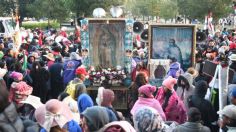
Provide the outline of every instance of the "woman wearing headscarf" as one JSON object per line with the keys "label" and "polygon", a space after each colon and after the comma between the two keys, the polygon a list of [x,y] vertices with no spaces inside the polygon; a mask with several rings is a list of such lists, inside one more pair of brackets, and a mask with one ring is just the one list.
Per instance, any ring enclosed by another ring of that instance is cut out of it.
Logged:
{"label": "woman wearing headscarf", "polygon": [[92,107],[91,107],[85,110],[82,114],[83,118],[82,119],[82,128],[84,132],[93,132],[98,131],[104,127],[104,126],[110,122],[112,121],[109,121],[109,114],[106,108],[104,107],[98,106],[94,106]]}
{"label": "woman wearing headscarf", "polygon": [[162,85],[159,89],[157,93],[156,98],[160,103],[166,116],[167,121],[175,121],[179,123],[183,123],[185,122],[187,118],[186,109],[182,100],[180,99],[179,98],[174,89],[174,85],[178,82],[177,81],[175,78],[169,77],[163,81]]}
{"label": "woman wearing headscarf", "polygon": [[141,86],[138,90],[139,94],[139,98],[138,99],[135,103],[131,111],[131,113],[133,116],[135,112],[140,108],[147,106],[152,108],[156,110],[159,114],[163,120],[166,120],[166,117],[160,104],[159,101],[154,98],[153,94],[156,90],[156,87],[149,84]]}
{"label": "woman wearing headscarf", "polygon": [[193,78],[191,74],[189,73],[184,73],[184,74],[179,76],[177,83],[178,87],[177,86],[176,92],[179,98],[184,102],[186,109],[188,109],[187,100],[188,97],[193,94],[193,93],[195,86],[193,86]]}
{"label": "woman wearing headscarf", "polygon": [[[119,112],[114,109],[112,104],[115,99],[115,95],[113,91],[110,89],[106,89],[103,87],[99,87],[98,92],[97,98],[96,99],[96,103],[100,106],[101,106],[105,107],[113,112],[114,112],[115,116],[116,116],[117,120],[124,120],[124,118],[121,112]],[[109,117],[112,118],[114,117]]]}
{"label": "woman wearing headscarf", "polygon": [[164,122],[158,112],[154,109],[150,107],[142,107],[135,112],[133,117],[134,127],[137,132],[161,132],[166,130],[167,128],[167,127],[164,123]]}
{"label": "woman wearing headscarf", "polygon": [[44,104],[47,100],[47,96],[48,90],[49,89],[48,82],[50,78],[49,72],[44,68],[42,68],[39,62],[34,62],[32,66],[32,71],[31,69],[30,75],[33,81],[32,88],[33,86],[33,91],[32,95],[34,95],[38,97],[40,97],[41,100]]}

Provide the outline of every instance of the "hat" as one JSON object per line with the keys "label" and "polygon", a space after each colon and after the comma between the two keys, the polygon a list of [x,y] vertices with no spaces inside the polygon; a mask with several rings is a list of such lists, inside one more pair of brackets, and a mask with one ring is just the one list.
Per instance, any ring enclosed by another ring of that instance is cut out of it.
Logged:
{"label": "hat", "polygon": [[193,78],[197,77],[199,73],[198,72],[197,70],[192,67],[191,67],[187,69],[187,72],[193,76]]}
{"label": "hat", "polygon": [[40,126],[46,129],[46,131],[50,131],[51,127],[53,127],[59,125],[60,128],[63,128],[64,125],[73,119],[73,117],[72,113],[67,105],[56,99],[52,99],[48,101],[47,101],[45,105],[43,105],[36,109],[35,113],[35,117]]}
{"label": "hat", "polygon": [[148,84],[141,86],[138,90],[138,91],[140,94],[144,94],[148,97],[150,98],[154,98],[153,94],[156,90],[156,87],[149,84]]}
{"label": "hat", "polygon": [[81,60],[82,59],[76,52],[72,52],[71,54],[70,52],[70,60]]}
{"label": "hat", "polygon": [[177,79],[173,78],[170,76],[168,78],[163,81],[162,85],[169,89],[169,90],[173,90],[174,86],[177,82]]}
{"label": "hat", "polygon": [[5,69],[0,68],[0,78],[3,78],[7,72],[7,70]]}
{"label": "hat", "polygon": [[45,57],[52,61],[55,61],[54,55],[51,53],[46,54],[48,55],[44,55]]}
{"label": "hat", "polygon": [[1,50],[0,52],[0,59],[2,59],[4,55],[4,54]]}
{"label": "hat", "polygon": [[76,75],[84,74],[82,75],[88,75],[88,74],[85,68],[83,67],[79,67],[76,69],[76,73],[75,71]]}
{"label": "hat", "polygon": [[231,54],[229,57],[230,60],[232,61],[236,61],[236,54]]}
{"label": "hat", "polygon": [[26,99],[26,97],[32,93],[33,89],[32,87],[27,84],[25,84],[27,83],[22,81],[18,83],[17,82],[13,82],[11,85],[9,97],[10,102],[11,101],[13,101],[18,104],[22,101]]}
{"label": "hat", "polygon": [[236,121],[236,106],[234,105],[228,105],[224,107],[223,110],[218,111],[217,114],[224,115],[232,119],[235,119]]}
{"label": "hat", "polygon": [[13,71],[10,75],[10,77],[16,81],[20,81],[23,80],[23,74],[22,73]]}
{"label": "hat", "polygon": [[111,105],[115,98],[115,96],[114,92],[110,89],[104,89],[103,92],[103,99],[101,103],[101,105],[106,107]]}
{"label": "hat", "polygon": [[36,109],[43,105],[43,104],[40,100],[40,98],[32,95],[29,95],[26,99],[20,102],[20,103],[29,104],[31,105]]}

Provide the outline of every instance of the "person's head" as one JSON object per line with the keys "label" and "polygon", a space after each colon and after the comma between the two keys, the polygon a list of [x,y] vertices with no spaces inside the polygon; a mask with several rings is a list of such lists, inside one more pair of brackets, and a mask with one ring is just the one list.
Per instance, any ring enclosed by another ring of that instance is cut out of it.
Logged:
{"label": "person's head", "polygon": [[67,93],[65,92],[61,92],[63,93],[59,94],[58,99],[59,101],[63,101],[66,97],[71,96]]}
{"label": "person's head", "polygon": [[175,39],[170,39],[169,42],[171,44],[175,44]]}
{"label": "person's head", "polygon": [[149,84],[145,84],[147,85],[144,85],[138,88],[140,89],[138,89],[139,95],[140,97],[149,98],[154,98],[153,94],[156,90],[156,87]]}
{"label": "person's head", "polygon": [[206,94],[208,87],[208,85],[206,81],[201,80],[195,83],[195,87],[194,94],[202,98],[204,98]]}
{"label": "person's head", "polygon": [[75,84],[76,91],[75,98],[77,98],[82,94],[87,92],[85,85],[77,84],[76,86]]}
{"label": "person's head", "polygon": [[86,77],[88,74],[85,68],[83,67],[78,67],[75,72],[75,73],[80,80],[84,81],[86,78]]}
{"label": "person's head", "polygon": [[29,64],[30,63],[33,64],[31,63],[35,62],[36,58],[32,55],[30,55],[27,60]]}
{"label": "person's head", "polygon": [[210,40],[208,43],[208,46],[212,47],[215,46],[215,41],[214,40]]}
{"label": "person's head", "polygon": [[232,92],[231,93],[231,103],[235,105],[236,105],[236,88],[233,88]]}
{"label": "person's head", "polygon": [[199,111],[200,110],[194,107],[191,107],[188,112],[188,121],[191,122],[200,122],[201,120],[201,112]]}
{"label": "person's head", "polygon": [[23,74],[22,73],[13,71],[14,72],[10,73],[10,78],[12,78],[15,82],[19,82],[23,80]]}
{"label": "person's head", "polygon": [[148,80],[148,78],[146,74],[142,72],[141,72],[137,74],[135,80],[136,85],[139,87],[143,85],[147,84]]}
{"label": "person's head", "polygon": [[236,106],[234,105],[228,105],[224,107],[223,110],[218,111],[217,113],[220,115],[222,115],[223,119],[222,117],[223,120],[222,121],[223,126],[225,126],[236,127]]}
{"label": "person's head", "polygon": [[196,78],[197,77],[199,73],[198,72],[195,68],[191,67],[187,69],[187,73],[191,74],[193,78]]}
{"label": "person's head", "polygon": [[61,129],[59,125],[55,126],[50,129],[50,132],[68,132],[66,129],[62,128]]}
{"label": "person's head", "polygon": [[0,61],[0,68],[5,69],[6,67],[6,63],[4,61]]}
{"label": "person's head", "polygon": [[164,80],[162,84],[162,88],[163,87],[165,92],[169,91],[173,91],[174,89],[174,85],[177,83],[177,79],[173,78],[170,76]]}
{"label": "person's head", "polygon": [[21,72],[22,70],[22,64],[19,62],[15,62],[14,65],[14,70],[18,72]]}
{"label": "person's head", "polygon": [[189,73],[184,73],[184,74],[179,76],[177,83],[178,86],[183,88],[184,89],[189,90],[189,89],[193,82],[193,78],[191,74]]}
{"label": "person's head", "polygon": [[102,87],[99,87],[98,92],[97,98],[96,99],[96,103],[101,106],[110,107],[112,107],[112,104],[115,98],[115,96],[114,92],[110,89],[106,89]]}
{"label": "person's head", "polygon": [[40,126],[47,130],[45,131],[50,131],[52,127],[60,126],[60,128],[63,128],[67,123],[73,119],[73,115],[68,106],[60,101],[55,99],[52,99],[48,101],[47,100],[46,104],[41,106],[35,110],[35,117]]}
{"label": "person's head", "polygon": [[8,91],[6,87],[2,85],[0,89],[0,105],[1,103],[0,108],[0,112],[1,114],[10,103],[8,98],[9,96],[9,95]]}
{"label": "person's head", "polygon": [[32,93],[33,89],[32,87],[27,84],[25,84],[27,83],[22,81],[20,82],[13,82],[11,85],[9,100],[13,101],[14,102],[18,105],[20,106],[20,102],[23,101]]}
{"label": "person's head", "polygon": [[109,123],[109,116],[107,112],[106,108],[99,106],[92,106],[94,107],[90,107],[85,110],[82,114],[82,126],[83,130],[87,132],[89,131],[93,132],[91,131],[97,131],[107,124]]}
{"label": "person's head", "polygon": [[137,132],[157,132],[159,130],[163,129],[162,122],[163,124],[163,120],[162,119],[156,110],[150,107],[144,107],[139,109],[134,113],[133,120],[134,124],[134,128],[135,128]]}

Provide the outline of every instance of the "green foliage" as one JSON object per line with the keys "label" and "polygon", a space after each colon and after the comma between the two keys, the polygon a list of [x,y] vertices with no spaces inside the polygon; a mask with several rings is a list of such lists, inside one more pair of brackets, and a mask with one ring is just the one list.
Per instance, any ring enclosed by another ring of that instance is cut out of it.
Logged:
{"label": "green foliage", "polygon": [[222,17],[226,17],[232,10],[232,0],[176,0],[178,1],[179,13],[183,15],[185,15],[191,18],[196,18],[202,20],[203,20],[210,10],[213,14],[213,17],[217,19],[218,18]]}
{"label": "green foliage", "polygon": [[34,17],[39,18],[45,17],[50,19],[53,20],[55,19],[61,22],[66,19],[69,15],[70,12],[68,8],[67,10],[66,3],[69,0],[35,0],[34,2],[27,7],[27,11],[28,9],[32,14]]}
{"label": "green foliage", "polygon": [[[24,27],[26,29],[33,29],[37,28],[46,29],[48,25],[48,23],[46,22],[35,23],[31,23],[24,22],[22,23],[22,27]],[[60,28],[60,24],[57,22],[50,22],[50,27],[55,28],[55,29]]]}
{"label": "green foliage", "polygon": [[0,0],[0,16],[11,16],[13,12],[13,11],[15,8],[14,0]]}

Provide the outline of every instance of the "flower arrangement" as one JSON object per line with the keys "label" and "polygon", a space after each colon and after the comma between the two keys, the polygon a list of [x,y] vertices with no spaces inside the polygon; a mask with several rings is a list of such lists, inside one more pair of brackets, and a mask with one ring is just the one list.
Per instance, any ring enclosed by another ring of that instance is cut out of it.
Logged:
{"label": "flower arrangement", "polygon": [[93,86],[109,85],[110,86],[118,86],[122,85],[123,81],[127,76],[124,69],[123,70],[121,66],[117,66],[116,68],[97,68],[96,71],[94,67],[92,67],[90,68],[89,73],[89,79]]}

